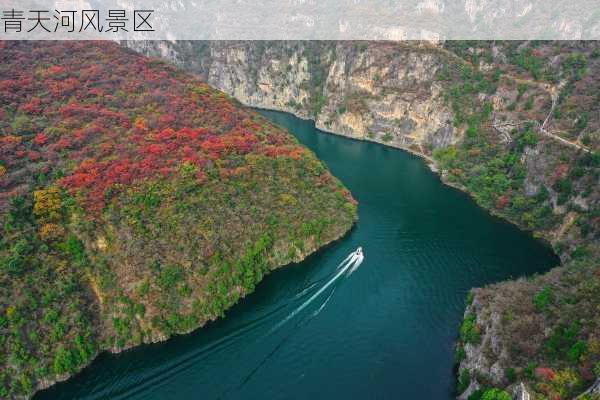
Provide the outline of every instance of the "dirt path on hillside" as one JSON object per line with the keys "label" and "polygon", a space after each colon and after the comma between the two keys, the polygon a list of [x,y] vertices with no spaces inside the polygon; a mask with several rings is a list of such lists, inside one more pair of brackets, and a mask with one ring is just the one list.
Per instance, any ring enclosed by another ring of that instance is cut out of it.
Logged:
{"label": "dirt path on hillside", "polygon": [[[585,152],[590,153],[590,150],[586,147],[574,141],[571,141],[557,134],[546,129],[546,127],[551,119],[555,108],[558,102],[558,98],[560,89],[564,84],[562,81],[559,85],[552,85],[548,83],[539,82],[531,79],[525,79],[512,76],[512,75],[503,73],[500,77],[505,78],[518,84],[523,84],[531,86],[535,86],[547,92],[550,96],[552,100],[552,106],[546,118],[539,128],[540,132],[544,135],[552,139],[560,142],[568,146],[574,147]],[[445,48],[439,47],[438,49],[447,56],[463,64],[469,65],[474,68],[473,64]]]}

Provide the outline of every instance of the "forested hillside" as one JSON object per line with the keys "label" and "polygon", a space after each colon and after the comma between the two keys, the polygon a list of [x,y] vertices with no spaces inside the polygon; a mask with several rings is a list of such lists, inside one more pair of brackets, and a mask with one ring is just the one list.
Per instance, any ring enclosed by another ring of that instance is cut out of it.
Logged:
{"label": "forested hillside", "polygon": [[225,310],[254,289],[263,276],[275,268],[300,259],[346,232],[356,218],[356,202],[315,156],[284,131],[222,93],[167,64],[146,58],[110,42],[0,42],[0,213],[2,221],[0,244],[0,397],[25,397],[80,370],[101,350],[117,351],[140,343],[157,341],[194,329],[224,314]]}

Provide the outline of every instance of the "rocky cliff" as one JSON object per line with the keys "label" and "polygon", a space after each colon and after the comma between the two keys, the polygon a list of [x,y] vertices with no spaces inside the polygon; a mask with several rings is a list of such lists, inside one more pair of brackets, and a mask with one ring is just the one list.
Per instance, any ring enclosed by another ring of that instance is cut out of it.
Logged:
{"label": "rocky cliff", "polygon": [[598,106],[600,53],[596,42],[470,42],[431,43],[411,42],[137,42],[128,44],[144,53],[164,58],[200,75],[203,80],[251,106],[287,111],[303,118],[313,119],[319,129],[354,138],[379,142],[419,154],[440,171],[444,182],[470,193],[479,205],[550,242],[565,264],[536,279],[502,283],[472,291],[457,345],[458,391],[464,399],[478,399],[488,390],[499,390],[488,395],[509,396],[499,389],[513,390],[516,398],[572,398],[586,389],[600,373],[599,271],[598,267],[600,220],[599,216],[600,118]]}
{"label": "rocky cliff", "polygon": [[178,42],[129,42],[130,46],[147,54],[162,57],[200,75],[207,83],[231,95],[243,103],[254,107],[286,111],[305,119],[313,119],[319,129],[354,138],[379,142],[423,154],[430,154],[432,149],[456,143],[461,138],[461,131],[452,126],[450,110],[444,102],[442,84],[436,80],[436,73],[446,63],[449,56],[427,43],[402,44],[398,43],[336,42]]}

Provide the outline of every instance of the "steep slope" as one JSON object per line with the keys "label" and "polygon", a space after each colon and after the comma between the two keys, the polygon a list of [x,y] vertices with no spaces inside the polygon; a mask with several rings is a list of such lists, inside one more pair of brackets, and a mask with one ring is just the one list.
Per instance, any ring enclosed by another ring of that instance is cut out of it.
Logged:
{"label": "steep slope", "polygon": [[432,45],[425,43],[309,42],[130,42],[126,44],[146,54],[165,58],[197,74],[210,85],[220,89],[246,104],[256,107],[288,111],[300,117],[313,119],[319,129],[355,138],[376,141],[424,154],[429,146],[437,147],[455,143],[461,135],[449,124],[451,114],[442,97],[442,86],[435,78],[437,69],[448,59],[448,55],[433,50]]}
{"label": "steep slope", "polygon": [[194,329],[222,315],[225,310],[254,289],[263,276],[278,267],[296,261],[348,232],[356,217],[356,204],[347,190],[324,167],[319,160],[286,132],[222,93],[167,64],[146,58],[110,42],[0,42],[0,207],[2,218],[0,251],[0,398],[26,397],[56,381],[63,380],[90,362],[100,350],[116,351],[142,343],[158,341]]}
{"label": "steep slope", "polygon": [[[142,52],[167,59],[201,76],[203,80],[252,106],[277,109],[315,120],[320,129],[359,139],[376,141],[420,154],[439,171],[444,182],[470,193],[479,205],[550,242],[565,264],[544,276],[528,281],[507,282],[474,291],[465,315],[457,351],[459,378],[458,391],[477,400],[486,386],[521,389],[520,381],[527,382],[526,389],[550,398],[570,398],[583,391],[600,375],[598,338],[600,297],[598,290],[599,241],[600,119],[599,99],[600,51],[597,42],[497,42],[457,41],[438,45],[414,42],[142,42],[127,44]],[[556,381],[531,372],[531,366],[555,370]],[[569,326],[574,326],[567,341],[560,336]]]}

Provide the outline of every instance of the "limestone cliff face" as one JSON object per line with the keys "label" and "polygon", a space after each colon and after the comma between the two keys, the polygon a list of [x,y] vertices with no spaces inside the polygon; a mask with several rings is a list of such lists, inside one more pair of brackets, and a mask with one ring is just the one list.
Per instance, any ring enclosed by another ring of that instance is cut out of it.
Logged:
{"label": "limestone cliff face", "polygon": [[271,42],[267,45],[260,42],[145,42],[132,42],[127,45],[145,53],[167,59],[200,75],[212,86],[226,92],[246,105],[289,112],[305,119],[313,119],[319,129],[353,138],[378,142],[424,155],[429,154],[433,148],[444,147],[457,142],[462,135],[452,125],[450,111],[444,103],[441,84],[434,79],[446,56],[429,44],[420,43],[280,42]]}

